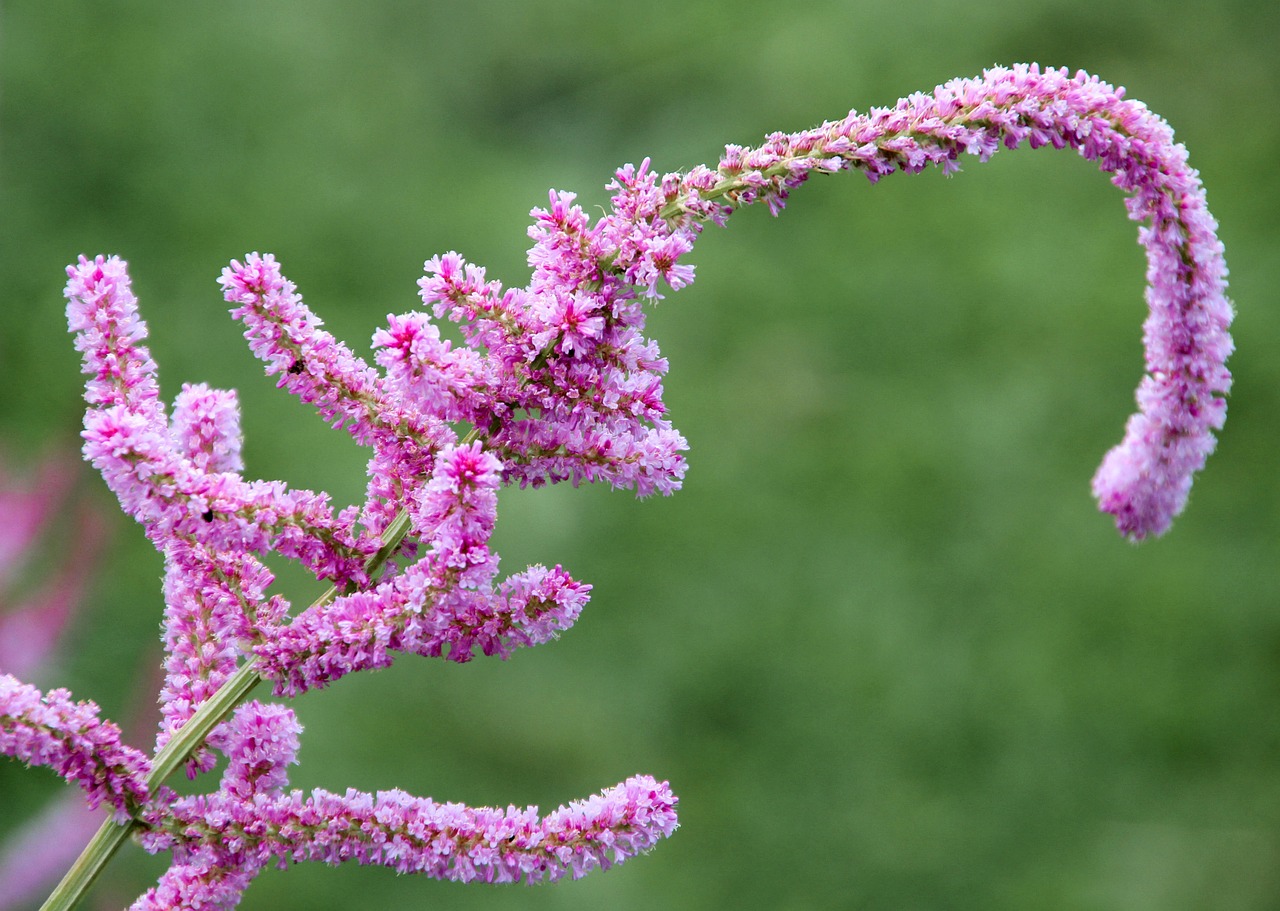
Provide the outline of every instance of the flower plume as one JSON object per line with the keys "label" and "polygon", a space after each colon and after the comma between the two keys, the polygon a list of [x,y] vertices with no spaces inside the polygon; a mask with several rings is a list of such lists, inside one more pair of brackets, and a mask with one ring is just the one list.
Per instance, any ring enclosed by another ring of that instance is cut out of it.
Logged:
{"label": "flower plume", "polygon": [[[1094,76],[1026,65],[995,69],[800,132],[770,134],[760,147],[728,146],[716,166],[662,174],[647,159],[614,172],[609,210],[593,223],[572,193],[555,191],[531,215],[528,285],[510,289],[454,251],[426,259],[419,286],[422,309],[392,316],[373,336],[373,365],[328,333],[273,256],[251,253],[222,270],[222,293],[269,377],[370,451],[365,502],[335,510],[328,494],[246,479],[235,393],[188,384],[166,410],[125,263],[117,257],[82,257],[67,269],[67,318],[87,374],[84,454],[165,558],[163,718],[153,758],[125,745],[92,705],[0,675],[0,752],[53,770],[86,790],[91,804],[107,801],[150,852],[172,852],[172,867],[133,907],[232,907],[266,864],[351,861],[468,882],[538,882],[585,875],[644,853],[675,830],[677,800],[665,782],[644,774],[540,817],[536,808],[473,808],[403,793],[288,789],[288,768],[297,758],[301,728],[288,704],[242,701],[260,678],[286,699],[412,654],[463,663],[545,643],[575,624],[592,590],[561,567],[534,565],[502,578],[492,542],[501,486],[603,482],[642,496],[673,493],[685,482],[687,441],[672,425],[662,395],[668,363],[645,333],[645,307],[695,280],[688,257],[706,224],[722,225],[740,207],[762,201],[775,216],[809,176],[855,169],[874,181],[935,166],[954,173],[965,155],[984,161],[1004,148],[1067,148],[1096,163],[1123,192],[1147,259],[1145,370],[1122,442],[1106,455],[1092,482],[1100,506],[1131,540],[1164,533],[1181,509],[1225,419],[1231,318],[1223,253],[1199,178],[1165,121]],[[296,561],[333,589],[299,610],[276,591],[265,561],[271,553]],[[165,775],[183,763],[193,779],[215,768],[217,752],[227,758],[221,781],[206,792],[180,798],[162,785]],[[436,320],[454,322],[460,342],[445,339]]]}

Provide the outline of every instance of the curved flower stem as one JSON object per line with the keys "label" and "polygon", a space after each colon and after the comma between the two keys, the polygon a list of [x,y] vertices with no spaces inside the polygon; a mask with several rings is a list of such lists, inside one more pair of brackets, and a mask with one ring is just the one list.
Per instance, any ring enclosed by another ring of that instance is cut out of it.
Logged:
{"label": "curved flower stem", "polygon": [[[250,656],[195,713],[155,756],[147,780],[148,792],[152,794],[183,764],[208,736],[257,685],[263,678],[259,675],[257,658]],[[110,817],[102,825],[81,854],[41,907],[40,911],[71,911],[89,891],[109,862],[138,824],[136,818],[121,823]],[[390,556],[399,546],[409,528],[408,514],[402,509],[384,532],[384,545],[367,561],[366,568],[371,577],[381,570]],[[332,586],[314,602],[313,606],[324,605],[339,593]]]}

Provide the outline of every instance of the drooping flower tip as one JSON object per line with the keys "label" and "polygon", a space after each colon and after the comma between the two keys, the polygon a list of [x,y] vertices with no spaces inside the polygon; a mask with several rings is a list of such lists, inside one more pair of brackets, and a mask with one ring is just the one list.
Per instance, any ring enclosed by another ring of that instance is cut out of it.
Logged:
{"label": "drooping flower tip", "polygon": [[1122,533],[1134,539],[1162,533],[1185,504],[1192,475],[1201,468],[1226,413],[1223,397],[1232,382],[1224,361],[1233,349],[1228,330],[1234,313],[1225,293],[1227,271],[1200,180],[1168,124],[1145,106],[1088,73],[1021,64],[988,69],[980,77],[952,80],[930,93],[913,93],[892,107],[876,108],[796,134],[773,133],[759,149],[727,146],[713,190],[686,185],[672,197],[684,200],[678,218],[708,218],[698,204],[702,192],[729,209],[764,200],[776,213],[790,189],[811,172],[856,168],[873,181],[897,172],[913,173],[933,164],[952,172],[961,153],[986,160],[1003,148],[1070,148],[1112,176],[1112,183],[1130,195],[1126,203],[1131,218],[1142,223],[1138,240],[1146,248],[1149,316],[1143,328],[1148,377],[1138,391],[1139,410],[1122,445],[1107,457],[1093,484],[1103,510],[1115,514]]}
{"label": "drooping flower tip", "polygon": [[1194,473],[1200,469],[1215,447],[1216,440],[1208,428],[1177,430],[1150,413],[1140,412],[1131,417],[1124,440],[1107,454],[1092,480],[1092,489],[1101,511],[1114,515],[1118,532],[1135,543],[1149,536],[1162,536],[1170,527],[1173,520],[1184,509],[1190,493]]}

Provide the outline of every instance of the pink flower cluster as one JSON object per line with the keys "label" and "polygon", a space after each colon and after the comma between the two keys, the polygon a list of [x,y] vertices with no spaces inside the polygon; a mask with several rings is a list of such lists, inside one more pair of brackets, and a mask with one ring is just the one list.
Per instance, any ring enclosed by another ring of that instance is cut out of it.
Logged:
{"label": "pink flower cluster", "polygon": [[150,765],[146,756],[137,750],[121,743],[119,727],[100,718],[98,706],[91,702],[74,702],[68,690],[56,689],[43,693],[33,686],[22,683],[9,674],[0,674],[0,754],[13,757],[27,764],[51,768],[64,778],[78,784],[87,794],[89,803],[93,808],[105,801],[115,808],[118,819],[126,819],[147,796],[146,778]]}
{"label": "pink flower cluster", "polygon": [[[574,622],[591,590],[558,567],[533,566],[502,580],[488,542],[496,523],[498,487],[513,478],[509,446],[455,432],[456,415],[404,391],[324,332],[271,257],[250,256],[225,270],[222,286],[254,349],[285,386],[373,451],[367,504],[334,513],[326,495],[243,479],[238,406],[233,392],[185,385],[169,415],[163,407],[125,264],[117,258],[82,259],[68,270],[68,319],[89,374],[84,452],[165,557],[165,675],[157,750],[162,750],[247,661],[284,696],[324,686],[355,670],[387,667],[396,651],[467,661],[477,652],[505,657],[516,647],[544,643]],[[650,778],[635,778],[585,805],[574,804],[540,820],[530,813],[514,814],[504,830],[487,811],[435,804],[395,792],[377,799],[409,808],[399,822],[380,809],[376,837],[389,848],[319,852],[315,820],[361,813],[361,795],[285,795],[286,767],[295,758],[299,728],[289,708],[246,702],[231,721],[209,729],[188,759],[189,776],[213,769],[216,749],[230,759],[215,791],[183,802],[148,778],[146,758],[116,744],[119,732],[104,723],[96,741],[71,724],[93,708],[74,707],[62,690],[48,695],[57,711],[35,704],[41,694],[14,681],[5,691],[5,753],[54,768],[89,791],[94,803],[107,793],[154,850],[173,850],[175,864],[137,908],[200,903],[229,908],[268,860],[347,857],[451,878],[536,881],[608,866],[647,849],[674,829],[675,798]],[[334,594],[293,616],[261,559],[271,551],[292,557],[335,585]],[[424,841],[414,836],[424,815],[444,820],[449,813],[468,815],[475,830],[449,852],[441,832]],[[291,807],[311,822],[263,829],[271,819],[285,819]],[[243,833],[204,837],[229,820],[239,820]]]}
{"label": "pink flower cluster", "polygon": [[[615,172],[611,210],[594,223],[566,192],[533,211],[528,287],[506,289],[454,252],[429,259],[420,286],[425,311],[395,315],[374,335],[375,367],[328,334],[271,255],[251,254],[224,269],[220,283],[252,349],[279,383],[370,450],[366,502],[335,512],[326,495],[243,478],[238,410],[234,393],[186,385],[167,415],[124,263],[116,257],[84,258],[68,269],[68,321],[88,374],[84,453],[165,557],[163,718],[156,757],[196,731],[181,756],[191,777],[214,768],[214,749],[229,758],[219,787],[182,799],[145,777],[148,763],[62,690],[46,696],[0,677],[4,752],[50,766],[128,814],[148,850],[173,852],[173,866],[134,907],[231,906],[267,863],[352,860],[458,880],[534,882],[584,874],[642,853],[675,829],[675,799],[665,784],[644,775],[540,818],[534,809],[474,809],[407,795],[286,791],[301,728],[288,707],[247,702],[224,724],[210,710],[249,671],[272,682],[279,697],[324,687],[355,671],[387,667],[398,652],[464,661],[546,642],[574,623],[591,591],[559,567],[533,566],[502,579],[491,547],[500,486],[599,481],[643,495],[680,488],[687,442],[670,426],[662,397],[667,362],[644,333],[644,304],[694,280],[686,258],[705,223],[722,224],[738,207],[762,200],[776,214],[808,175],[856,168],[874,180],[934,165],[954,172],[963,153],[985,160],[1002,147],[1070,147],[1100,166],[1124,192],[1148,257],[1147,370],[1124,441],[1108,455],[1093,482],[1101,506],[1133,540],[1163,532],[1180,509],[1224,419],[1231,344],[1222,252],[1199,180],[1164,121],[1087,74],[1021,66],[995,70],[797,134],[772,134],[759,149],[730,146],[717,167],[659,175],[645,162]],[[271,551],[296,560],[335,588],[309,607],[293,613],[262,560]],[[456,323],[462,342],[446,341],[432,318]]]}
{"label": "pink flower cluster", "polygon": [[229,760],[218,791],[174,800],[165,809],[148,811],[142,843],[150,852],[173,851],[174,863],[157,885],[134,904],[135,911],[208,905],[232,907],[255,874],[265,867],[303,861],[356,862],[465,882],[539,882],[586,875],[647,851],[676,828],[676,799],[666,783],[639,775],[601,793],[539,817],[536,808],[500,810],[434,802],[395,790],[372,795],[352,789],[341,795],[317,789],[308,797],[297,791],[285,792],[287,765],[295,762],[301,728],[288,707],[250,702],[240,706],[218,744]]}
{"label": "pink flower cluster", "polygon": [[916,93],[889,108],[877,108],[795,134],[775,133],[758,150],[729,145],[717,171],[698,168],[668,186],[668,202],[661,212],[675,225],[706,218],[721,223],[734,208],[763,199],[776,215],[790,192],[812,174],[857,168],[873,182],[897,171],[915,173],[933,164],[953,173],[962,153],[985,160],[1002,148],[1070,148],[1097,164],[1128,197],[1129,217],[1144,224],[1138,234],[1148,259],[1146,298],[1150,313],[1144,326],[1147,371],[1137,392],[1139,411],[1129,421],[1123,441],[1108,453],[1092,482],[1101,509],[1114,515],[1119,532],[1134,540],[1164,533],[1186,504],[1192,479],[1216,444],[1213,431],[1222,427],[1231,377],[1224,363],[1234,348],[1228,330],[1234,311],[1225,295],[1227,270],[1201,182],[1167,123],[1138,102],[1087,73],[1041,68],[1033,64],[987,70],[981,78],[952,80],[929,94]]}

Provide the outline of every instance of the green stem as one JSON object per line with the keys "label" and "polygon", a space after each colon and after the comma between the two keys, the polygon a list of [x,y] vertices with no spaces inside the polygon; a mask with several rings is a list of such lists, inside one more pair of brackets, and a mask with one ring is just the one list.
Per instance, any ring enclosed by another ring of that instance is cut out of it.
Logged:
{"label": "green stem", "polygon": [[41,911],[72,909],[87,892],[133,828],[134,822],[117,823],[109,818],[95,834],[87,846],[42,906]]}
{"label": "green stem", "polygon": [[[183,764],[208,736],[255,687],[262,679],[258,672],[256,658],[251,656],[187,721],[155,756],[146,782],[148,793],[154,794],[167,778]],[[135,819],[120,823],[108,818],[42,906],[40,911],[71,911],[87,894],[110,860],[140,823]],[[366,569],[372,579],[399,546],[409,528],[408,514],[401,510],[383,533],[384,545],[366,562]],[[337,590],[330,587],[312,606],[325,605],[336,596]]]}
{"label": "green stem", "polygon": [[[148,792],[154,794],[157,788],[183,763],[208,735],[261,680],[257,672],[255,659],[250,658],[197,711],[167,743],[154,759],[147,781]],[[121,823],[109,818],[102,825],[73,865],[42,906],[40,911],[69,911],[86,895],[107,864],[138,824],[136,819]]]}

